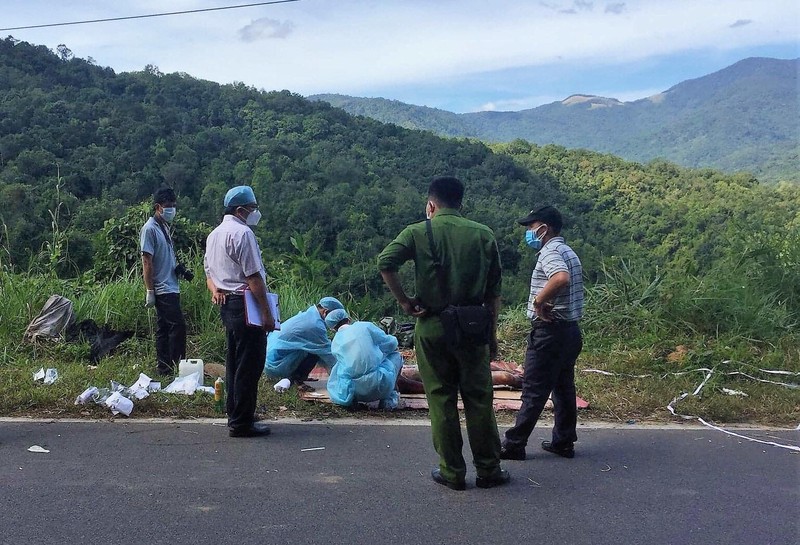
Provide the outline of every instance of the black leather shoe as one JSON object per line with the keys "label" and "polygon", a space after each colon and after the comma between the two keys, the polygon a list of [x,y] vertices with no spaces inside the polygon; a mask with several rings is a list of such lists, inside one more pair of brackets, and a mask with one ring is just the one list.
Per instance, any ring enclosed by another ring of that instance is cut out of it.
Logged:
{"label": "black leather shoe", "polygon": [[497,473],[489,477],[476,477],[476,486],[479,488],[490,488],[503,485],[510,481],[510,473],[504,469],[500,469]]}
{"label": "black leather shoe", "polygon": [[434,482],[445,486],[452,490],[462,491],[466,489],[465,481],[457,482],[450,481],[443,477],[439,469],[433,469],[431,472],[431,476]]}
{"label": "black leather shoe", "polygon": [[574,458],[575,453],[573,445],[562,447],[554,447],[550,441],[543,441],[541,444],[541,448],[546,451],[553,453],[566,458]]}
{"label": "black leather shoe", "polygon": [[260,425],[253,425],[248,428],[233,428],[229,430],[229,437],[258,437],[270,435],[271,431],[269,427]]}
{"label": "black leather shoe", "polygon": [[525,460],[526,456],[525,447],[512,447],[502,446],[500,452],[500,459],[507,460]]}

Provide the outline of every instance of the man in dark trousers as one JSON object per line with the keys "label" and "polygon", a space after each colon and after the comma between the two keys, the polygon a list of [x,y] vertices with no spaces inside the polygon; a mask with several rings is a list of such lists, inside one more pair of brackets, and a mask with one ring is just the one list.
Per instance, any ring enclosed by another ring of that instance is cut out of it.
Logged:
{"label": "man in dark trousers", "polygon": [[[495,237],[488,227],[462,217],[459,212],[464,194],[464,185],[455,177],[437,177],[429,186],[426,214],[430,221],[430,236],[427,221],[409,225],[380,254],[378,263],[383,279],[405,313],[418,318],[415,329],[416,355],[429,406],[434,447],[439,455],[439,467],[431,472],[433,480],[454,490],[465,490],[466,465],[462,453],[463,444],[457,402],[459,391],[464,404],[467,432],[477,474],[476,487],[488,488],[504,484],[510,480],[509,472],[500,468],[500,441],[493,409],[493,393],[490,366],[490,345],[496,351],[496,323],[500,304],[501,266]],[[491,341],[485,344],[451,343],[446,335],[439,314],[449,305],[485,305],[490,315]],[[409,259],[415,262],[416,297],[410,299],[404,291],[397,272],[400,266]],[[436,260],[442,265],[437,275]]]}
{"label": "man in dark trousers", "polygon": [[555,422],[551,440],[541,442],[542,449],[566,458],[573,458],[577,419],[574,372],[576,360],[583,346],[579,322],[583,314],[584,300],[582,269],[580,260],[561,235],[562,217],[558,210],[550,205],[532,211],[517,222],[526,227],[525,240],[529,247],[538,252],[538,258],[532,274],[527,314],[532,326],[528,339],[524,365],[522,404],[513,427],[506,431],[501,453],[503,459],[524,460],[526,456],[525,447],[539,417],[551,392],[553,397]]}
{"label": "man in dark trousers", "polygon": [[[212,231],[207,240],[204,264],[208,287],[212,295],[212,303],[221,305],[221,318],[226,330],[227,351],[226,356],[226,384],[227,394],[226,407],[228,418],[229,436],[234,437],[252,437],[269,435],[269,427],[255,424],[258,382],[263,370],[267,344],[267,333],[275,329],[275,323],[267,302],[266,274],[257,240],[251,228],[259,222],[261,215],[253,190],[248,186],[237,186],[227,192],[224,199],[225,213],[222,223]],[[245,289],[250,289],[257,303],[261,327],[248,325],[245,312]]]}
{"label": "man in dark trousers", "polygon": [[169,226],[176,215],[176,196],[173,190],[165,187],[157,190],[154,195],[154,214],[143,226],[140,233],[140,247],[142,259],[144,284],[146,291],[146,308],[155,307],[157,319],[156,326],[156,352],[157,362],[156,371],[160,376],[174,373],[178,362],[185,357],[186,345],[186,326],[180,303],[180,292],[176,270],[177,262]]}

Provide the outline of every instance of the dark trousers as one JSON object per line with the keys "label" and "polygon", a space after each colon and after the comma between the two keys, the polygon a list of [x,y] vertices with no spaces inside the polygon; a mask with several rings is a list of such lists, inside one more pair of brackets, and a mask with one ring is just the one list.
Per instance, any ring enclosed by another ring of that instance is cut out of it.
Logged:
{"label": "dark trousers", "polygon": [[186,348],[186,326],[180,303],[180,296],[176,293],[157,295],[155,305],[157,319],[156,326],[156,341],[157,371],[164,373],[175,371],[180,360],[185,358]]}
{"label": "dark trousers", "polygon": [[244,300],[241,295],[229,294],[221,308],[221,320],[226,329],[227,350],[226,355],[226,409],[228,417],[228,426],[233,429],[246,429],[252,426],[257,403],[258,382],[263,371],[266,357],[267,335],[261,328],[248,326],[245,321]]}
{"label": "dark trousers", "polygon": [[302,360],[301,360],[296,369],[289,377],[292,382],[302,382],[308,379],[310,373],[321,359],[316,354],[309,354]]}
{"label": "dark trousers", "polygon": [[576,322],[537,325],[532,330],[529,336],[524,366],[522,405],[517,415],[515,425],[505,432],[504,446],[511,448],[524,448],[552,391],[555,424],[552,433],[552,444],[557,447],[570,446],[577,440],[576,429],[577,420],[576,397],[574,374],[576,360],[582,349],[582,338],[580,328]]}

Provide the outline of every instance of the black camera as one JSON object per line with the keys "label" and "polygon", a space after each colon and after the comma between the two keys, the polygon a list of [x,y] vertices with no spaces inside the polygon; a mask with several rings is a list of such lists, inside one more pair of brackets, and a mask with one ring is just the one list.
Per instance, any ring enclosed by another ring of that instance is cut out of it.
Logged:
{"label": "black camera", "polygon": [[181,277],[187,281],[192,281],[194,277],[194,273],[191,270],[187,269],[183,263],[178,263],[175,268],[175,272],[178,277]]}

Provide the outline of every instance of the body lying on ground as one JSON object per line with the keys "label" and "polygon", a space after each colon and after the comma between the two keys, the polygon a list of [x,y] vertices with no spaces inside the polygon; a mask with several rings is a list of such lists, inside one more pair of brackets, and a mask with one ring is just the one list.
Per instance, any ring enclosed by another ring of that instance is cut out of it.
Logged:
{"label": "body lying on ground", "polygon": [[[492,382],[493,386],[506,386],[512,389],[522,389],[522,371],[519,367],[508,364],[504,362],[492,362],[491,366]],[[404,365],[398,378],[397,385],[398,389],[401,394],[424,394],[424,388],[419,373],[419,368],[415,365]]]}

